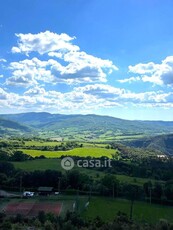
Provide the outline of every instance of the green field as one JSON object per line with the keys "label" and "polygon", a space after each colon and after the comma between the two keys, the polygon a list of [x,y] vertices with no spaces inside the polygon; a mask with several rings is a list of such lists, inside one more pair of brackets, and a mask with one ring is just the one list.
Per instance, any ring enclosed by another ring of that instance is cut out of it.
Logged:
{"label": "green field", "polygon": [[[78,199],[79,210],[82,215],[85,219],[93,219],[98,216],[105,221],[110,221],[114,219],[119,211],[126,213],[129,217],[130,211],[130,201],[125,199],[116,199],[101,197],[92,197],[89,204],[88,209],[83,209],[88,199],[88,196],[79,196]],[[135,201],[133,211],[133,219],[139,222],[144,222],[146,221],[150,223],[155,223],[159,221],[159,219],[167,219],[170,223],[173,219],[173,211],[172,207],[167,206],[163,206],[155,204],[150,204],[145,202]],[[44,198],[37,197],[35,198],[31,198],[28,200],[24,199],[2,199],[0,206],[0,211],[5,208],[8,204],[16,202],[28,202],[32,201],[39,202],[60,202],[63,204],[60,216],[64,216],[67,210],[72,210],[72,205],[76,200],[77,196],[58,195],[60,196],[52,196]]]}
{"label": "green field", "polygon": [[[79,196],[78,201],[79,208],[78,210],[85,219],[93,219],[98,216],[105,221],[112,221],[116,216],[119,211],[126,213],[129,217],[130,211],[130,201],[125,199],[116,199],[101,197],[92,197],[89,204],[88,208],[86,210],[84,207],[88,199],[88,196]],[[133,211],[133,219],[139,222],[143,222],[156,223],[161,219],[167,219],[171,223],[173,219],[173,211],[172,207],[153,204],[149,205],[151,204],[145,202],[135,201]],[[73,203],[76,201],[77,197],[75,196],[59,195],[61,196],[52,196],[44,198],[38,197],[28,199],[30,200],[22,199],[2,199],[0,206],[0,211],[5,208],[8,204],[16,202],[28,202],[32,201],[37,202],[60,202],[63,204],[62,209],[60,215],[64,216],[67,210],[72,210]]]}
{"label": "green field", "polygon": [[[62,172],[64,173],[65,171],[61,166],[61,160],[59,159],[36,159],[38,160],[34,160],[19,162],[13,162],[13,166],[14,164],[15,168],[20,169],[27,171],[42,170],[48,170],[48,169],[61,171]],[[138,178],[132,177],[125,175],[116,175],[116,178],[122,182],[126,182],[131,184],[135,184],[143,186],[143,184],[149,180],[148,178]],[[98,171],[91,169],[83,168],[79,168],[76,166],[75,165],[74,169],[78,169],[81,173],[85,173],[90,176],[91,176],[96,179],[103,177],[106,174],[103,172]],[[155,180],[151,180],[154,184]],[[157,182],[164,183],[161,181],[157,181]]]}
{"label": "green field", "polygon": [[[84,217],[88,219],[96,218],[97,216],[101,217],[104,221],[109,221],[114,219],[118,211],[120,211],[126,213],[129,217],[130,207],[130,201],[123,199],[114,199],[97,197],[93,197],[88,208],[83,214]],[[171,222],[172,222],[173,218],[173,208],[171,207],[158,205],[154,204],[150,204],[143,202],[136,201],[134,204],[133,215],[133,219],[137,220],[138,221],[147,221],[150,223],[155,223],[159,221],[159,219],[166,219]]]}
{"label": "green field", "polygon": [[47,151],[24,149],[19,149],[22,151],[26,154],[27,154],[33,157],[37,157],[43,155],[48,158],[55,158],[60,157],[63,155],[84,157],[90,156],[91,157],[100,157],[105,156],[111,158],[113,153],[114,155],[116,152],[116,150],[103,148],[95,148],[89,147],[87,148],[76,148],[71,150],[65,151]]}
{"label": "green field", "polygon": [[25,141],[25,146],[56,146],[61,144],[61,142],[55,141],[37,141],[31,140],[33,141]]}

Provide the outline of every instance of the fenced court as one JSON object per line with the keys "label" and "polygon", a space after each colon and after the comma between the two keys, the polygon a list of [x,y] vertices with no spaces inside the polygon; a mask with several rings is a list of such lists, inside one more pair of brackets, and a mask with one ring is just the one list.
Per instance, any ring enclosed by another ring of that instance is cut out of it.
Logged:
{"label": "fenced court", "polygon": [[56,215],[60,215],[61,209],[62,211],[63,203],[64,202],[50,202],[30,201],[27,201],[23,202],[16,202],[7,204],[7,206],[2,210],[8,215],[12,215],[20,214],[24,216],[37,216],[40,211],[44,211],[46,213],[50,212]]}
{"label": "fenced court", "polygon": [[81,213],[85,209],[85,205],[88,200],[88,196],[84,196],[68,195],[60,195],[58,196],[37,197],[33,198],[25,199],[18,198],[12,199],[13,198],[6,199],[2,199],[0,202],[1,203],[0,208],[0,212],[2,212],[10,216],[15,216],[19,214],[26,217],[33,217],[37,216],[40,211],[44,211],[46,213],[52,213],[58,216],[65,216],[67,212],[68,211]]}

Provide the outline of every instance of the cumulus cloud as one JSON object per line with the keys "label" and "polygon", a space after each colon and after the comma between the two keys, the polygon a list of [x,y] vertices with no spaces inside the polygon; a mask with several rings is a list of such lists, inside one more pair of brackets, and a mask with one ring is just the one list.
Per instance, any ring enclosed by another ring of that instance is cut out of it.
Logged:
{"label": "cumulus cloud", "polygon": [[37,86],[33,88],[31,88],[24,93],[24,95],[28,95],[32,96],[37,95],[46,95],[46,92],[44,88]]}
{"label": "cumulus cloud", "polygon": [[34,58],[30,60],[28,59],[26,59],[22,61],[16,62],[12,62],[9,67],[9,68],[12,72],[12,76],[8,78],[7,79],[5,84],[8,85],[19,86],[24,87],[28,87],[36,85],[38,85],[38,81],[48,82],[47,83],[54,81],[54,76],[52,76],[51,72],[48,68],[47,70],[47,66],[49,66],[49,62],[45,61],[41,61],[37,58]]}
{"label": "cumulus cloud", "polygon": [[113,87],[113,86],[101,84],[94,85],[88,85],[81,87],[75,87],[72,91],[63,93],[58,91],[47,90],[43,87],[37,86],[32,86],[21,95],[14,93],[10,93],[0,87],[0,106],[6,108],[14,108],[18,111],[29,111],[34,109],[34,111],[41,111],[64,112],[68,112],[73,113],[86,111],[91,112],[96,109],[105,108],[113,108],[125,106],[129,105],[134,106],[157,107],[168,108],[168,104],[172,106],[173,98],[173,93],[171,92],[165,93],[162,91],[153,92],[155,91],[147,92],[135,93],[125,89]]}
{"label": "cumulus cloud", "polygon": [[18,94],[13,93],[5,91],[3,88],[0,88],[0,107],[2,107],[4,109],[9,107],[10,108],[12,107],[10,107],[11,105],[12,103],[18,100],[19,96]]}
{"label": "cumulus cloud", "polygon": [[7,95],[9,95],[3,90],[5,89],[0,88],[0,100],[4,100],[7,99]]}
{"label": "cumulus cloud", "polygon": [[129,72],[131,72],[141,74],[153,73],[159,69],[159,65],[152,62],[150,62],[146,64],[141,63],[134,66],[131,66],[130,64],[129,68]]}
{"label": "cumulus cloud", "polygon": [[[0,107],[7,108],[13,108],[19,111],[40,111],[63,112],[68,112],[72,113],[86,111],[92,112],[94,110],[102,108],[113,108],[119,106],[134,106],[157,107],[168,108],[168,105],[173,108],[173,93],[161,91],[138,92],[138,93],[122,88],[114,87],[105,83],[109,74],[119,69],[111,61],[97,57],[80,50],[79,46],[74,44],[75,38],[65,34],[58,34],[47,31],[36,34],[16,34],[18,40],[18,44],[12,48],[12,53],[21,53],[27,55],[24,60],[14,61],[6,65],[7,74],[1,81],[4,79],[7,89],[0,87]],[[145,64],[141,63],[133,66],[129,66],[129,73],[133,73],[133,77],[117,80],[121,83],[130,83],[140,81],[153,83],[159,85],[164,85],[173,86],[173,56],[169,56],[160,63],[149,62]],[[57,86],[54,85],[61,83],[75,85],[66,88],[65,90],[72,88],[68,92],[52,90]],[[18,86],[25,88],[16,93],[8,92],[8,86]],[[4,59],[0,59],[1,65],[7,61]],[[168,86],[167,91],[171,88]]]}
{"label": "cumulus cloud", "polygon": [[90,55],[85,52],[80,50],[80,48],[72,43],[75,37],[71,37],[66,34],[58,34],[47,31],[42,33],[34,34],[15,34],[18,38],[18,46],[12,48],[12,53],[24,53],[28,55],[32,52],[36,52],[44,56],[44,60],[45,60],[45,53],[50,58],[45,61],[42,61],[37,58],[30,60],[27,59],[19,62],[20,63],[12,63],[11,67],[13,70],[13,74],[12,79],[16,78],[16,71],[21,68],[25,70],[21,73],[23,77],[28,76],[29,69],[31,69],[35,76],[36,81],[40,75],[39,80],[52,83],[56,83],[60,82],[70,84],[96,82],[107,82],[107,75],[118,69],[110,60],[106,60]]}
{"label": "cumulus cloud", "polygon": [[168,56],[159,64],[157,64],[153,62],[145,63],[147,64],[140,63],[134,66],[129,66],[129,72],[131,72],[140,75],[143,82],[150,82],[158,85],[162,85],[173,86],[173,56]]}
{"label": "cumulus cloud", "polygon": [[68,35],[64,33],[60,34],[58,34],[48,31],[44,31],[46,32],[41,32],[37,34],[30,34],[32,33],[24,34],[20,33],[15,35],[18,37],[18,46],[12,47],[12,52],[15,53],[24,53],[28,55],[29,53],[33,52],[37,52],[42,55],[43,54],[50,52],[57,51],[67,52],[68,51],[75,51],[79,50],[79,47],[75,45],[71,44],[71,41],[75,39],[75,37],[71,37]]}
{"label": "cumulus cloud", "polygon": [[77,91],[77,92],[81,92],[94,96],[98,99],[98,98],[103,99],[110,102],[117,102],[121,104],[126,103],[136,103],[140,104],[149,103],[163,103],[163,102],[167,103],[168,101],[168,96],[173,95],[173,93],[164,93],[163,91],[159,91],[155,92],[154,91],[148,92],[135,93],[125,89],[113,87],[113,86],[101,84],[97,84],[95,85],[87,85],[83,87],[77,87],[73,89]]}
{"label": "cumulus cloud", "polygon": [[37,82],[29,76],[28,77],[26,76],[15,76],[8,78],[5,83],[7,85],[15,86],[20,87],[30,87],[30,86],[38,84],[37,83]]}
{"label": "cumulus cloud", "polygon": [[93,85],[87,85],[83,87],[77,87],[73,89],[78,92],[84,92],[82,93],[93,95],[97,97],[98,98],[110,98],[114,99],[112,98],[118,98],[116,97],[122,95],[125,91],[124,89],[116,88],[109,85],[100,84],[97,84]]}

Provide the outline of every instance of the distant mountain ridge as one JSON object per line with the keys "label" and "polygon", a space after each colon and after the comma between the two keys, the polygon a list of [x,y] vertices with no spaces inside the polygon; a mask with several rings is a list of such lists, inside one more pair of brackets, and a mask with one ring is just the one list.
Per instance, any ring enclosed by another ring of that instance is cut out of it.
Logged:
{"label": "distant mountain ridge", "polygon": [[[0,114],[0,121],[5,119],[11,122],[16,122],[16,129],[20,131],[21,130],[24,132],[31,132],[34,130],[38,132],[53,132],[56,134],[54,135],[65,136],[83,135],[87,136],[88,135],[91,139],[106,135],[108,136],[125,135],[138,135],[142,134],[147,135],[155,135],[160,134],[173,133],[173,121],[146,121],[134,120],[134,121],[111,117],[112,116],[103,116],[90,114],[86,115],[81,115],[79,114],[73,115],[53,114],[45,112],[39,112],[41,113],[33,112],[28,113],[12,114]],[[0,128],[5,128],[5,125],[8,129],[7,125],[0,123]]]}

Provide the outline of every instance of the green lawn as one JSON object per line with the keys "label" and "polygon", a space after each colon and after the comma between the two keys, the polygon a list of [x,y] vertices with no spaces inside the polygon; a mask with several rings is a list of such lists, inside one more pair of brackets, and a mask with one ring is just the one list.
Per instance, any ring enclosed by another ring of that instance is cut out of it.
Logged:
{"label": "green lawn", "polygon": [[[113,220],[115,217],[118,211],[124,212],[128,215],[129,215],[130,209],[130,201],[121,199],[114,199],[97,197],[93,197],[88,208],[83,214],[84,217],[90,219],[99,216],[106,221]],[[173,208],[171,207],[152,204],[151,205],[147,203],[143,202],[136,201],[134,204],[133,214],[133,218],[138,221],[146,221],[150,223],[155,223],[159,221],[159,219],[167,219],[168,221],[172,222],[173,218]]]}
{"label": "green lawn", "polygon": [[116,150],[111,149],[99,148],[87,147],[83,147],[85,148],[76,148],[71,150],[65,151],[47,151],[24,149],[19,149],[22,151],[26,154],[27,154],[33,157],[39,156],[43,155],[48,158],[54,158],[59,157],[63,155],[85,157],[89,156],[94,157],[99,157],[106,156],[110,158],[113,156],[111,155],[116,153]]}

